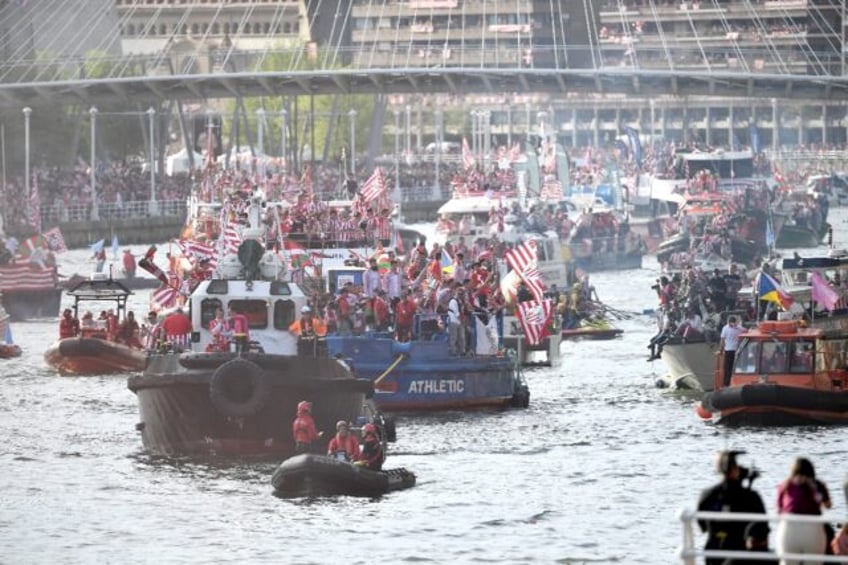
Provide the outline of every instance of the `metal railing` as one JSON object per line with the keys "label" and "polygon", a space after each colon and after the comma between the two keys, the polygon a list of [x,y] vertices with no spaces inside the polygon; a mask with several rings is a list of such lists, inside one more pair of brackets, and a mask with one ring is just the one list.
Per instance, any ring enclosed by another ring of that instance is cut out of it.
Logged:
{"label": "metal railing", "polygon": [[151,210],[151,202],[147,200],[141,201],[130,201],[119,204],[115,203],[102,203],[98,205],[96,212],[92,203],[73,203],[66,206],[61,200],[52,205],[42,205],[40,212],[42,225],[52,225],[60,223],[83,222],[102,220],[114,220],[156,217],[173,217],[186,218],[187,205],[185,200],[177,200],[157,201],[155,209]]}
{"label": "metal railing", "polygon": [[819,515],[782,514],[776,515],[749,513],[719,512],[703,512],[688,510],[683,510],[680,514],[683,531],[683,544],[678,553],[681,563],[685,565],[697,565],[697,558],[708,558],[731,559],[741,562],[757,560],[780,559],[796,560],[803,562],[840,563],[844,564],[848,563],[848,556],[783,553],[778,550],[770,550],[766,552],[749,551],[707,550],[696,546],[695,524],[698,520],[721,521],[736,521],[780,523],[820,523],[823,528],[826,523],[833,523],[827,517]]}

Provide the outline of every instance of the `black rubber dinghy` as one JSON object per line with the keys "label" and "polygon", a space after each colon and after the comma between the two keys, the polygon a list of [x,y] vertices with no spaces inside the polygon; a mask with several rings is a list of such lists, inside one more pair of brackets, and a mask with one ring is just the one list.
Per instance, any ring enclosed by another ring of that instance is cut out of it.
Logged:
{"label": "black rubber dinghy", "polygon": [[315,497],[341,495],[369,497],[376,497],[392,491],[406,489],[415,485],[416,479],[414,473],[402,468],[379,471],[372,471],[360,466],[321,455],[307,454],[300,454],[283,461],[273,474],[271,481],[277,495],[285,497]]}

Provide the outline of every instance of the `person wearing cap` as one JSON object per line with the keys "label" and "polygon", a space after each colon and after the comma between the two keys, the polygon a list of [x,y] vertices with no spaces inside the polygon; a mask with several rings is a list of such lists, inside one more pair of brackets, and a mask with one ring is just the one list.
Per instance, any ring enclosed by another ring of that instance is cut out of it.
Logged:
{"label": "person wearing cap", "polygon": [[384,451],[378,433],[377,427],[372,423],[366,423],[362,429],[363,441],[360,455],[355,464],[374,471],[381,471],[384,459]]}
{"label": "person wearing cap", "polygon": [[359,459],[360,455],[360,447],[357,438],[350,434],[349,429],[350,427],[347,421],[341,420],[336,423],[337,433],[329,442],[327,455],[333,458],[346,461],[355,461]]}
{"label": "person wearing cap", "polygon": [[[743,487],[742,480],[749,475],[749,470],[739,465],[736,457],[744,453],[740,451],[721,451],[718,456],[716,470],[723,476],[722,481],[702,492],[698,504],[698,511],[765,514],[765,507],[759,494],[751,488],[751,483]],[[706,550],[746,550],[746,529],[756,521],[698,520],[701,531],[707,532]],[[705,565],[723,565],[725,558],[708,558]],[[766,537],[768,532],[768,523],[763,521]],[[762,536],[762,530],[758,535]]]}
{"label": "person wearing cap", "polygon": [[314,442],[323,437],[323,431],[317,431],[315,423],[311,413],[312,403],[304,400],[297,404],[297,414],[292,424],[292,432],[295,443],[295,449],[296,453],[309,453],[313,451]]}
{"label": "person wearing cap", "polygon": [[313,312],[310,306],[304,305],[301,309],[301,317],[293,322],[289,327],[289,332],[295,335],[306,338],[315,337],[322,337],[327,335],[327,328],[322,319],[313,316]]}

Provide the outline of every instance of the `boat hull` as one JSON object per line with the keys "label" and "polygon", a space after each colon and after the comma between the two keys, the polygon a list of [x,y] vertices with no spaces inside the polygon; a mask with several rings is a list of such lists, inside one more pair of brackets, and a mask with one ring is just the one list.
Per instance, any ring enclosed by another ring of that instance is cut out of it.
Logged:
{"label": "boat hull", "polygon": [[775,244],[776,248],[811,248],[818,247],[827,233],[828,226],[826,225],[822,228],[824,232],[817,232],[810,228],[787,224],[783,226],[778,235]]}
{"label": "boat hull", "polygon": [[730,426],[775,426],[848,424],[848,390],[828,391],[773,384],[752,384],[718,389],[704,396],[702,403],[707,410],[716,414],[718,423]]}
{"label": "boat hull", "polygon": [[60,340],[51,345],[44,353],[44,358],[48,365],[55,369],[62,375],[96,375],[140,371],[144,369],[146,363],[147,355],[144,351],[132,348],[120,343],[94,338],[75,337]]}
{"label": "boat hull", "polygon": [[[313,415],[318,431],[326,431],[316,448],[324,450],[338,420],[356,421],[363,414],[374,385],[367,381],[355,378],[344,363],[333,359],[275,355],[263,355],[263,365],[244,359],[235,366],[227,365],[234,357],[223,355],[225,361],[209,368],[187,368],[182,365],[178,354],[152,356],[144,373],[128,378],[128,388],[137,395],[140,419],[138,426],[145,449],[153,453],[169,455],[263,456],[288,457],[294,454],[294,440],[290,430],[299,400],[310,400],[313,404]],[[222,369],[225,365],[234,371]]]}
{"label": "boat hull", "polygon": [[515,369],[515,361],[509,357],[486,356],[470,357],[448,356],[446,344],[438,341],[419,341],[400,343],[390,339],[360,336],[350,337],[333,336],[326,339],[329,355],[350,359],[357,376],[374,381],[374,400],[380,410],[390,412],[457,410],[489,408],[505,408],[511,406],[526,406],[530,396]]}
{"label": "boat hull", "polygon": [[668,370],[668,374],[663,378],[671,388],[699,390],[706,392],[714,390],[715,380],[717,343],[709,342],[703,340],[683,342],[677,339],[664,344],[660,355],[663,362]]}
{"label": "boat hull", "polygon": [[2,302],[3,306],[10,316],[12,321],[24,321],[37,318],[56,318],[59,314],[61,303],[61,289],[31,290],[4,290],[2,294]]}
{"label": "boat hull", "polygon": [[607,328],[589,326],[572,329],[562,329],[562,339],[579,339],[604,340],[613,339],[623,334],[623,330],[619,328],[615,328],[611,327]]}
{"label": "boat hull", "polygon": [[21,348],[17,344],[12,344],[0,343],[0,359],[6,359],[13,358],[21,356],[22,352]]}
{"label": "boat hull", "polygon": [[283,461],[273,474],[271,481],[277,495],[288,497],[312,497],[341,495],[371,497],[377,497],[392,491],[410,488],[415,485],[416,479],[414,474],[404,469],[395,469],[383,471],[375,471],[320,455],[300,454]]}

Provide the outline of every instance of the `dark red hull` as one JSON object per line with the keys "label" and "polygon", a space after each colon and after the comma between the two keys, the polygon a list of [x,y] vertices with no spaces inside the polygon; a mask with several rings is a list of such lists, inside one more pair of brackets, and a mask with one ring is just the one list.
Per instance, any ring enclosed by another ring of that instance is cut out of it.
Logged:
{"label": "dark red hull", "polygon": [[[213,398],[213,377],[216,369],[186,369],[163,373],[148,369],[145,374],[129,378],[128,387],[138,396],[140,420],[138,426],[144,447],[151,452],[168,455],[267,456],[286,458],[294,454],[294,442],[291,429],[299,400],[310,400],[313,404],[313,414],[317,429],[325,431],[323,443],[315,447],[321,451],[334,433],[336,420],[355,421],[366,412],[365,406],[372,387],[370,381],[355,379],[343,364],[331,359],[303,358],[292,357],[287,360],[280,358],[278,364],[265,363],[258,376],[263,381],[261,394],[248,393],[248,402],[255,402],[255,410],[242,411],[236,404],[232,410]],[[153,360],[159,369],[168,364]]]}

